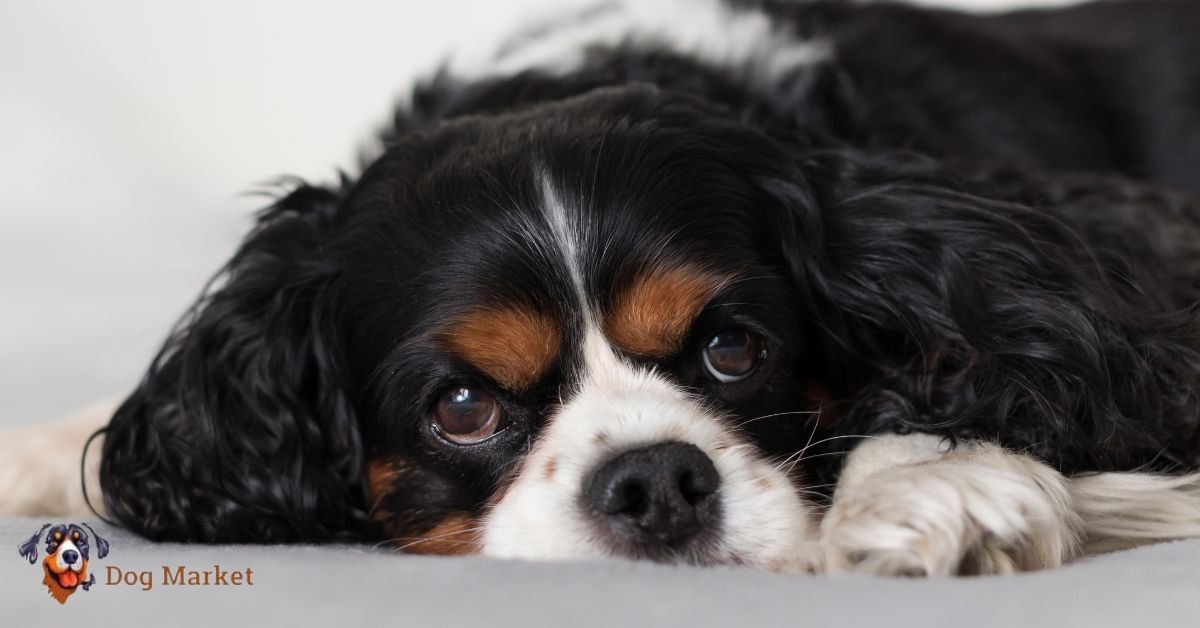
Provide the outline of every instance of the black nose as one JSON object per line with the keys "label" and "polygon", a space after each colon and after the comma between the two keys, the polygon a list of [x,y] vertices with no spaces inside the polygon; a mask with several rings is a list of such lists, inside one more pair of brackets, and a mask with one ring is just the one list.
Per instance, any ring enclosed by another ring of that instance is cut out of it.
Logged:
{"label": "black nose", "polygon": [[584,488],[584,496],[594,511],[600,514],[613,531],[638,543],[661,547],[676,547],[712,524],[716,517],[720,477],[708,456],[696,446],[680,442],[666,442],[624,452],[606,461],[593,471]]}
{"label": "black nose", "polygon": [[78,553],[74,550],[67,550],[62,553],[62,558],[65,563],[69,565],[73,565],[77,562],[79,557]]}

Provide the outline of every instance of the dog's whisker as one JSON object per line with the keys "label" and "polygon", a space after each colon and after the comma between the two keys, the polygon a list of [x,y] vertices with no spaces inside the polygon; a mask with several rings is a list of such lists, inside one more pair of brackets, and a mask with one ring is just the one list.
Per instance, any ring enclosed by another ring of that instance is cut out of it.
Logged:
{"label": "dog's whisker", "polygon": [[818,458],[830,456],[841,456],[848,455],[851,451],[836,451],[834,452],[827,452],[808,456],[804,456],[796,460],[791,466],[786,473],[791,474],[794,469],[799,463]]}
{"label": "dog's whisker", "polygon": [[848,438],[867,439],[878,439],[878,436],[870,435],[839,435],[830,437],[812,443],[799,450],[802,452],[810,448],[824,443]]}
{"label": "dog's whisker", "polygon": [[388,543],[410,541],[402,545],[392,548],[393,552],[398,553],[402,552],[406,549],[420,544],[435,541],[442,543],[451,543],[463,545],[480,545],[479,539],[465,540],[461,540],[451,539],[450,537],[466,534],[475,534],[481,532],[485,529],[482,525],[473,527],[456,530],[446,533],[437,535],[422,537],[400,537],[388,540]]}
{"label": "dog's whisker", "polygon": [[[425,543],[434,541],[434,539],[420,539],[397,547],[390,551],[394,554],[407,554],[409,548],[420,545]],[[449,544],[474,548],[480,547],[479,541],[462,541],[450,539],[437,539],[436,542],[440,544]]]}
{"label": "dog's whisker", "polygon": [[482,532],[486,526],[474,526],[452,531],[443,534],[421,537],[395,537],[381,541],[373,545],[371,549],[378,549],[385,545],[393,543],[409,541],[416,542],[439,539],[446,537],[467,533]]}
{"label": "dog's whisker", "polygon": [[[831,441],[849,438],[878,438],[877,436],[865,435],[839,435],[808,443],[798,451],[788,456],[775,465],[776,470],[783,471],[783,466],[789,466],[785,474],[791,474],[799,463],[805,460],[817,458],[827,454],[822,454],[810,456],[803,456],[812,447]],[[840,454],[849,452],[834,452]]]}
{"label": "dog's whisker", "polygon": [[821,411],[805,410],[800,411],[793,411],[779,412],[755,417],[741,421],[733,426],[734,429],[739,429],[748,424],[761,420],[783,416],[794,415],[819,415]]}
{"label": "dog's whisker", "polygon": [[813,421],[813,425],[805,445],[801,450],[802,452],[810,446],[821,421],[821,414],[823,411],[823,404],[819,404],[817,412],[817,419]]}

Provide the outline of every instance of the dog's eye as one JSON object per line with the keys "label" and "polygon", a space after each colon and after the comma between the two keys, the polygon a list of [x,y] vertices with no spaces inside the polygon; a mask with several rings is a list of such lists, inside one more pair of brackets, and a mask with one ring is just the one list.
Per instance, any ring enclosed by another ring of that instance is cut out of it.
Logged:
{"label": "dog's eye", "polygon": [[720,382],[725,383],[735,382],[744,379],[753,372],[766,356],[762,340],[758,335],[741,328],[729,328],[711,338],[703,350],[703,362],[709,373]]}
{"label": "dog's eye", "polygon": [[440,396],[433,410],[433,417],[437,428],[443,436],[454,442],[462,444],[472,444],[486,439],[499,431],[502,425],[503,411],[494,397],[479,389],[467,387],[456,387],[448,390]]}

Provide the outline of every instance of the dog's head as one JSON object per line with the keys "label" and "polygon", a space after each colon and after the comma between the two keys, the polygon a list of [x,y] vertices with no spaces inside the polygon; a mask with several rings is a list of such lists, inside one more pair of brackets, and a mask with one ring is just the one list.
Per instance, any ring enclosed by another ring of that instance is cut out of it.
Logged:
{"label": "dog's head", "polygon": [[[62,604],[78,588],[88,589],[95,580],[88,578],[88,562],[90,558],[93,539],[97,550],[97,558],[102,559],[108,555],[109,543],[87,525],[46,523],[36,532],[18,546],[18,553],[32,565],[37,563],[38,547],[45,533],[45,557],[42,562],[44,575],[43,582],[53,598]],[[90,537],[85,528],[91,531]]]}
{"label": "dog's head", "polygon": [[[972,356],[955,345],[955,317],[968,316],[991,335],[1016,323],[971,312],[984,299],[977,286],[1001,287],[1063,271],[1001,212],[959,211],[975,201],[947,191],[920,159],[869,161],[804,152],[801,138],[775,136],[693,98],[631,84],[503,113],[467,116],[400,137],[358,179],[334,190],[302,186],[268,210],[216,284],[180,324],[141,385],[117,413],[106,436],[101,475],[107,507],[125,524],[155,539],[270,541],[376,535],[412,551],[530,557],[630,556],[666,560],[782,567],[797,560],[812,532],[810,491],[805,490],[806,446],[839,417],[830,400],[845,399],[863,382],[887,375],[896,381],[860,410],[882,422],[927,411],[954,413],[989,393],[962,387],[962,395],[933,386],[940,369],[957,373]],[[882,362],[883,345],[919,357],[914,365]]]}
{"label": "dog's head", "polygon": [[129,523],[158,538],[318,537],[371,525],[414,551],[557,557],[612,555],[763,564],[784,559],[810,533],[809,507],[794,488],[795,455],[812,435],[828,392],[802,298],[779,234],[805,218],[781,206],[770,185],[797,179],[783,153],[768,138],[689,99],[634,85],[503,115],[466,118],[399,140],[354,183],[337,192],[302,187],[270,211],[229,266],[222,284],[197,306],[110,427],[104,456],[106,500],[117,516],[139,512]]}
{"label": "dog's head", "polygon": [[77,524],[55,524],[46,529],[45,546],[45,556],[42,562],[44,574],[43,582],[53,598],[62,604],[87,579],[90,547],[88,534]]}
{"label": "dog's head", "polygon": [[809,533],[809,516],[780,459],[803,446],[821,402],[788,383],[813,381],[797,291],[784,273],[761,180],[773,144],[695,103],[643,87],[605,91],[504,117],[462,120],[431,135],[402,140],[364,175],[344,205],[355,239],[341,251],[349,319],[363,323],[348,340],[349,378],[360,383],[359,415],[364,421],[368,509],[389,536],[410,550],[534,557],[572,557],[614,554],[706,562],[768,563],[792,556]]}

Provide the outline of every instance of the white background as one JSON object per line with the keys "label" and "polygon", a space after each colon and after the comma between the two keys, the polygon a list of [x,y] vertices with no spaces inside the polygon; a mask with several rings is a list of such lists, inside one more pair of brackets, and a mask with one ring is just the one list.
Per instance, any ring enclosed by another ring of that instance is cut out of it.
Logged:
{"label": "white background", "polygon": [[[54,417],[92,400],[129,391],[171,324],[233,249],[263,200],[243,193],[283,173],[322,180],[333,178],[336,167],[352,167],[357,151],[384,122],[392,103],[409,81],[435,65],[448,51],[481,45],[549,7],[563,8],[562,0],[311,1],[287,0],[4,0],[0,7],[0,425],[16,425]],[[998,0],[966,0],[945,3],[984,9],[1012,4]]]}

